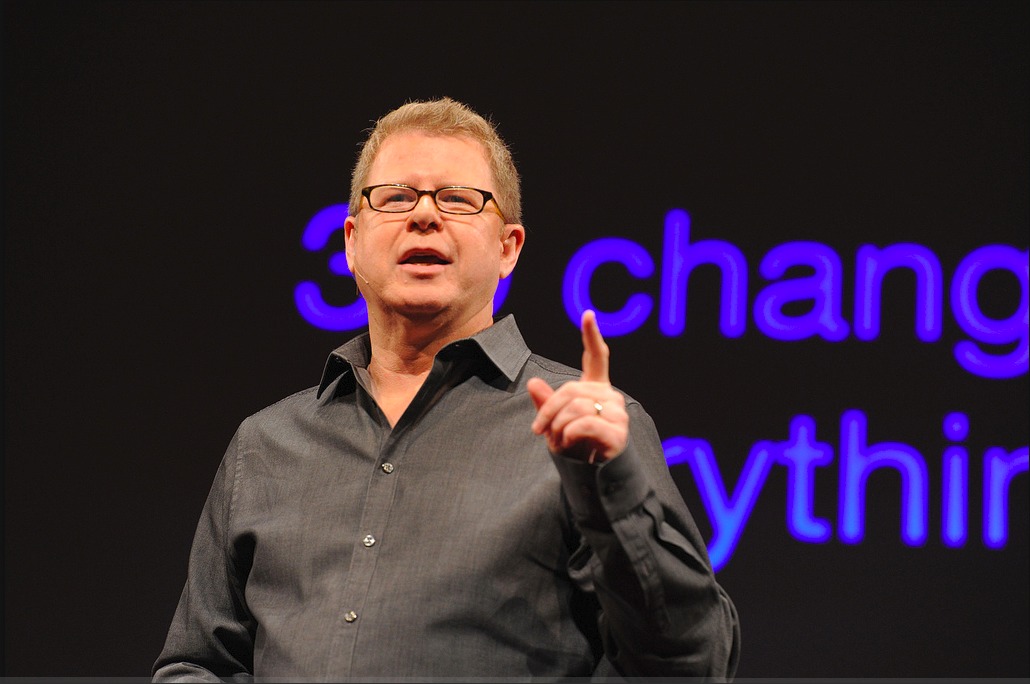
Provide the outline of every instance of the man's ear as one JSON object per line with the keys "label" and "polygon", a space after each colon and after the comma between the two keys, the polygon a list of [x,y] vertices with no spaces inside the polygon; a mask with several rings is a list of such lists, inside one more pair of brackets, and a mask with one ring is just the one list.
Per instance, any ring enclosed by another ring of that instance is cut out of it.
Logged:
{"label": "man's ear", "polygon": [[343,226],[344,232],[345,250],[346,262],[349,270],[353,273],[355,272],[355,233],[357,228],[356,221],[356,217],[347,215]]}
{"label": "man's ear", "polygon": [[513,271],[520,255],[525,239],[525,228],[520,224],[505,224],[502,230],[500,245],[501,252],[500,271],[500,278],[505,278]]}

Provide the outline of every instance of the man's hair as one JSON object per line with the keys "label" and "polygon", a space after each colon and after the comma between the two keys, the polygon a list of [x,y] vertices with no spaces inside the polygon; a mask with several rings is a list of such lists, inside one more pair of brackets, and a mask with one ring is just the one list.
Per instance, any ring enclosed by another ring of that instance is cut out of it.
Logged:
{"label": "man's hair", "polygon": [[485,119],[466,105],[446,97],[437,100],[409,102],[383,116],[376,122],[362,148],[352,174],[349,211],[350,215],[356,215],[361,205],[361,190],[366,184],[371,165],[385,140],[391,135],[404,132],[418,132],[430,135],[447,136],[465,136],[482,144],[486,151],[488,163],[497,186],[495,196],[499,208],[507,223],[521,224],[521,200],[520,181],[510,150],[498,133],[493,123]]}

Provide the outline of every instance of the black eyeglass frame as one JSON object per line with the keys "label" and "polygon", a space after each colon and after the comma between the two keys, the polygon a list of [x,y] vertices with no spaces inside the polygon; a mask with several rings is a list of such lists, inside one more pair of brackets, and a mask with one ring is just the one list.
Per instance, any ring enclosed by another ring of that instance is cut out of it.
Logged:
{"label": "black eyeglass frame", "polygon": [[[499,216],[507,222],[494,195],[488,191],[469,186],[447,186],[432,190],[421,190],[405,184],[395,184],[388,183],[364,187],[360,193],[365,199],[370,209],[382,213],[405,213],[413,210],[414,206],[410,209],[391,211],[374,207],[371,202],[371,191],[383,187],[402,188],[414,191],[416,195],[415,202],[416,206],[422,196],[428,195],[432,196],[435,206],[443,213],[454,215],[470,216],[480,214],[485,210],[487,203],[493,200]],[[479,210],[472,212],[456,212],[443,209],[437,201],[437,195],[441,192],[454,189],[473,190],[483,195],[483,203]]]}

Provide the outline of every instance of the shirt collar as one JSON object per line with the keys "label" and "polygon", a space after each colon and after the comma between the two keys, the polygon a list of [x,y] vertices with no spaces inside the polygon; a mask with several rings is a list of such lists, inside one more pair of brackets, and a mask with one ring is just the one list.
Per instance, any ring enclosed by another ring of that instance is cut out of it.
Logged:
{"label": "shirt collar", "polygon": [[[442,348],[438,356],[453,358],[478,354],[482,355],[502,374],[511,382],[515,380],[531,354],[512,315],[508,315],[471,337],[455,341]],[[316,397],[323,403],[336,396],[354,391],[355,387],[354,367],[368,368],[372,353],[369,335],[367,332],[350,340],[332,352],[326,362]],[[333,385],[332,391],[326,392]]]}

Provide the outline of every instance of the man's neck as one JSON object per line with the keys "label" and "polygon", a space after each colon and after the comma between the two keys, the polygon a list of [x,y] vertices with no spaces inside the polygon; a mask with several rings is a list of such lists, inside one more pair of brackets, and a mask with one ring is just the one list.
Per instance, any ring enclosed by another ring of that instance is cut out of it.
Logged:
{"label": "man's neck", "polygon": [[444,346],[456,340],[469,337],[492,325],[492,315],[474,317],[458,325],[443,325],[437,317],[421,320],[408,318],[370,316],[369,333],[372,353],[368,370],[373,383],[372,394],[391,424],[395,425],[423,384],[431,369],[436,355]]}

